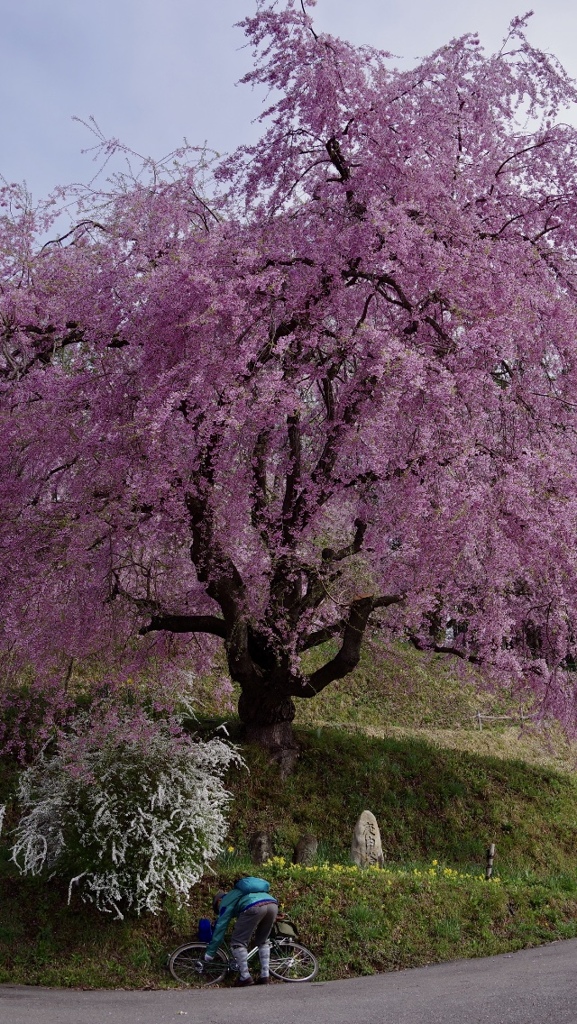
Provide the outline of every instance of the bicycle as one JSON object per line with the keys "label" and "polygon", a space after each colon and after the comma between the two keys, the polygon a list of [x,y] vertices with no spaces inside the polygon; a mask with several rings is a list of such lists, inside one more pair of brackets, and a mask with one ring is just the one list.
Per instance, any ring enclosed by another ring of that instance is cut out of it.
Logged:
{"label": "bicycle", "polygon": [[[168,958],[168,970],[174,979],[184,985],[206,987],[220,984],[229,975],[238,971],[229,946],[225,942],[217,951],[213,961],[205,962],[203,957],[209,943],[197,941],[184,944],[176,949]],[[273,978],[286,982],[304,982],[311,981],[317,976],[319,968],[316,958],[309,950],[290,936],[280,934],[276,925],[270,937],[270,973]],[[258,946],[254,946],[248,953],[248,963],[258,957]]]}

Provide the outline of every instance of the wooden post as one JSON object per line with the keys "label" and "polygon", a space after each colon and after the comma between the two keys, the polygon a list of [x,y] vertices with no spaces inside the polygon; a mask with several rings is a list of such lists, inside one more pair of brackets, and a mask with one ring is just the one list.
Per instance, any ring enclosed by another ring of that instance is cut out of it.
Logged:
{"label": "wooden post", "polygon": [[494,843],[491,843],[487,850],[487,858],[485,874],[485,879],[490,880],[492,876],[493,872],[493,864],[495,853],[496,848]]}

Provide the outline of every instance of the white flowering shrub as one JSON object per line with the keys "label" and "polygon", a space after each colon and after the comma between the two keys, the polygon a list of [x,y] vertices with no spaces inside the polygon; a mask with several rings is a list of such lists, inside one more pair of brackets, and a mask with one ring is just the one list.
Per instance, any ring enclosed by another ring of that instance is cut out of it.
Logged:
{"label": "white flowering shrub", "polygon": [[17,796],[23,812],[14,834],[12,858],[23,873],[37,874],[44,870],[69,881],[69,900],[73,886],[78,885],[83,898],[122,919],[126,910],[158,912],[164,893],[173,893],[181,903],[202,875],[206,864],[221,850],[227,827],[225,812],[230,797],[223,784],[223,776],[231,762],[243,763],[238,753],[225,739],[215,738],[205,742],[187,737],[176,719],[155,720],[143,710],[119,710],[102,704],[90,714],[78,718],[72,730],[60,736],[56,754],[42,754],[32,766],[21,772]]}

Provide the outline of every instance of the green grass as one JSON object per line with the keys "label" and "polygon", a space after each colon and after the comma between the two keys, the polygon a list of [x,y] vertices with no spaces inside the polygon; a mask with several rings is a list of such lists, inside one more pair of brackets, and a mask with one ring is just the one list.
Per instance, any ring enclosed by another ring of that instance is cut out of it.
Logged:
{"label": "green grass", "polygon": [[[547,768],[441,748],[416,739],[377,739],[335,730],[300,730],[302,753],[294,774],[284,780],[257,748],[245,748],[249,771],[231,773],[229,784],[234,796],[228,850],[193,892],[189,906],[180,910],[168,903],[160,916],[114,921],[80,902],[76,895],[68,908],[66,887],[53,881],[20,878],[8,862],[5,846],[0,864],[0,982],[89,987],[160,987],[172,985],[164,967],[167,952],[195,934],[197,919],[210,913],[211,892],[229,886],[241,871],[250,868],[245,839],[250,832],[264,827],[273,834],[278,860],[262,871],[271,881],[275,893],[296,918],[303,939],[321,959],[321,979],[344,977],[468,956],[483,956],[577,934],[577,874],[573,866],[577,832],[577,787],[573,777]],[[379,821],[386,855],[386,871],[348,871],[348,851],[355,819],[364,808],[372,809]],[[312,870],[290,867],[290,855],[300,832],[313,831],[320,840],[320,863]],[[482,880],[486,845],[493,840],[497,847],[497,882]],[[10,783],[5,772],[0,788]],[[337,866],[322,867],[324,859]]]}
{"label": "green grass", "polygon": [[[387,656],[366,652],[353,678],[329,688],[314,701],[299,701],[297,716],[301,754],[293,774],[284,780],[258,748],[244,748],[248,770],[231,772],[228,783],[233,796],[227,852],[192,892],[189,906],[179,909],[168,901],[161,915],[116,921],[81,903],[76,894],[68,907],[66,886],[54,880],[20,878],[9,861],[6,839],[15,814],[9,814],[0,851],[0,982],[87,987],[164,987],[172,984],[164,966],[168,951],[195,935],[198,917],[210,915],[211,893],[230,886],[240,872],[251,868],[247,848],[247,835],[261,828],[272,834],[276,859],[269,867],[255,869],[269,877],[275,893],[295,917],[303,940],[320,958],[322,979],[353,976],[457,958],[489,955],[577,935],[577,780],[570,770],[572,752],[567,746],[558,757],[537,737],[510,727],[475,730],[475,711],[514,712],[517,699],[477,695],[471,678],[456,677],[443,657],[423,657],[402,644]],[[349,847],[356,818],[364,808],[372,810],[380,825],[386,860],[385,871],[350,871]],[[319,838],[319,859],[313,870],[289,866],[298,836],[311,831]],[[0,803],[10,798],[14,784],[14,765],[0,762]],[[484,882],[485,851],[490,842],[497,844],[496,881]],[[223,708],[211,699],[210,680],[204,680],[202,712],[223,718]],[[228,715],[233,739],[238,729],[233,715]]]}
{"label": "green grass", "polygon": [[[531,709],[531,694],[524,692],[493,691],[475,668],[443,655],[417,652],[408,642],[385,645],[377,633],[363,648],[359,665],[349,676],[332,684],[313,699],[296,699],[296,725],[307,727],[337,727],[341,730],[375,736],[422,738],[439,746],[551,766],[572,772],[577,764],[577,747],[568,743],[552,725],[532,727],[527,717],[521,729],[521,713],[527,715]],[[198,712],[214,725],[225,720],[235,729],[237,720],[235,712],[238,690],[224,704],[214,697],[219,681],[216,676],[199,681]],[[328,643],[306,655],[305,670],[315,670],[333,654],[335,648]],[[509,717],[495,720],[484,718],[482,732],[478,727],[477,713]],[[226,674],[223,663],[220,674]]]}
{"label": "green grass", "polygon": [[501,875],[530,870],[547,874],[553,871],[568,872],[574,870],[577,841],[577,783],[573,776],[546,767],[439,747],[414,737],[378,739],[335,729],[297,730],[302,752],[293,773],[284,781],[258,748],[246,748],[248,772],[231,772],[229,786],[235,797],[231,814],[230,843],[244,853],[248,833],[263,829],[273,834],[276,854],[289,858],[300,833],[311,832],[319,838],[322,857],[346,863],[355,821],[364,808],[373,811],[379,822],[387,863],[399,865],[427,862],[433,857],[466,868],[484,866],[486,846],[495,841]]}
{"label": "green grass", "polygon": [[[515,704],[511,697],[483,693],[478,686],[480,678],[473,668],[442,655],[420,653],[407,643],[397,643],[385,646],[378,636],[363,646],[359,665],[349,676],[332,684],[313,699],[297,701],[297,723],[304,725],[321,722],[367,728],[382,728],[392,726],[423,728],[474,728],[476,712],[490,708],[509,709]],[[336,649],[330,642],[308,653],[305,668],[308,672],[314,670],[330,658]]]}
{"label": "green grass", "polygon": [[[574,875],[543,878],[526,877],[487,883],[480,877],[429,865],[406,870],[352,871],[345,866],[305,869],[276,862],[263,869],[285,909],[290,910],[298,924],[301,940],[315,952],[320,962],[319,980],[349,977],[466,957],[486,956],[577,935],[577,882]],[[0,982],[77,987],[161,988],[174,986],[165,968],[166,953],[195,935],[198,918],[209,913],[211,895],[217,887],[229,888],[237,873],[230,866],[203,880],[193,892],[189,907],[181,910],[168,905],[161,915],[117,922],[98,914],[74,898],[67,908],[65,887],[4,878],[0,886],[3,907],[0,923]]]}
{"label": "green grass", "polygon": [[[446,728],[474,728],[476,711],[495,710],[501,711],[518,710],[519,700],[508,694],[495,695],[478,689],[482,679],[472,667],[441,655],[420,653],[407,643],[386,644],[376,635],[363,646],[358,667],[344,679],[333,683],[313,699],[297,699],[296,723],[301,725],[336,724],[343,726],[381,729],[388,726]],[[197,706],[201,715],[221,717],[236,706],[239,691],[235,686],[225,705],[217,697],[219,675],[227,675],[223,661],[215,675],[200,680],[197,687]],[[332,657],[337,648],[332,641],[304,655],[304,671],[314,671]]]}

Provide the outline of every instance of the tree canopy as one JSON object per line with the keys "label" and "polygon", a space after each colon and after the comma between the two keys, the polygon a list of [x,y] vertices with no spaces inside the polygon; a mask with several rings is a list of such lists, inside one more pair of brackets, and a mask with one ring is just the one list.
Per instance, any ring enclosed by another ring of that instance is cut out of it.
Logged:
{"label": "tree canopy", "polygon": [[[239,711],[250,735],[271,746],[289,744],[294,697],[310,697],[355,667],[366,626],[375,616],[390,635],[481,662],[500,678],[532,687],[541,708],[573,724],[575,691],[571,672],[577,604],[575,561],[577,434],[577,133],[560,115],[577,97],[574,85],[554,59],[528,44],[524,19],[515,19],[499,53],[487,56],[475,35],[456,39],[409,70],[397,70],[389,54],[316,32],[308,3],[258,1],[256,13],[241,23],[255,54],[246,83],[266,86],[269,98],[260,141],[212,162],[190,150],[82,195],[73,230],[53,244],[36,241],[58,204],[31,210],[14,186],[4,188],[1,228],[1,494],[3,529],[0,562],[3,599],[0,645],[14,665],[26,665],[61,684],[68,661],[121,650],[144,659],[194,650],[202,633],[224,641],[230,675],[242,688]],[[325,664],[307,675],[301,656],[333,639]]]}

